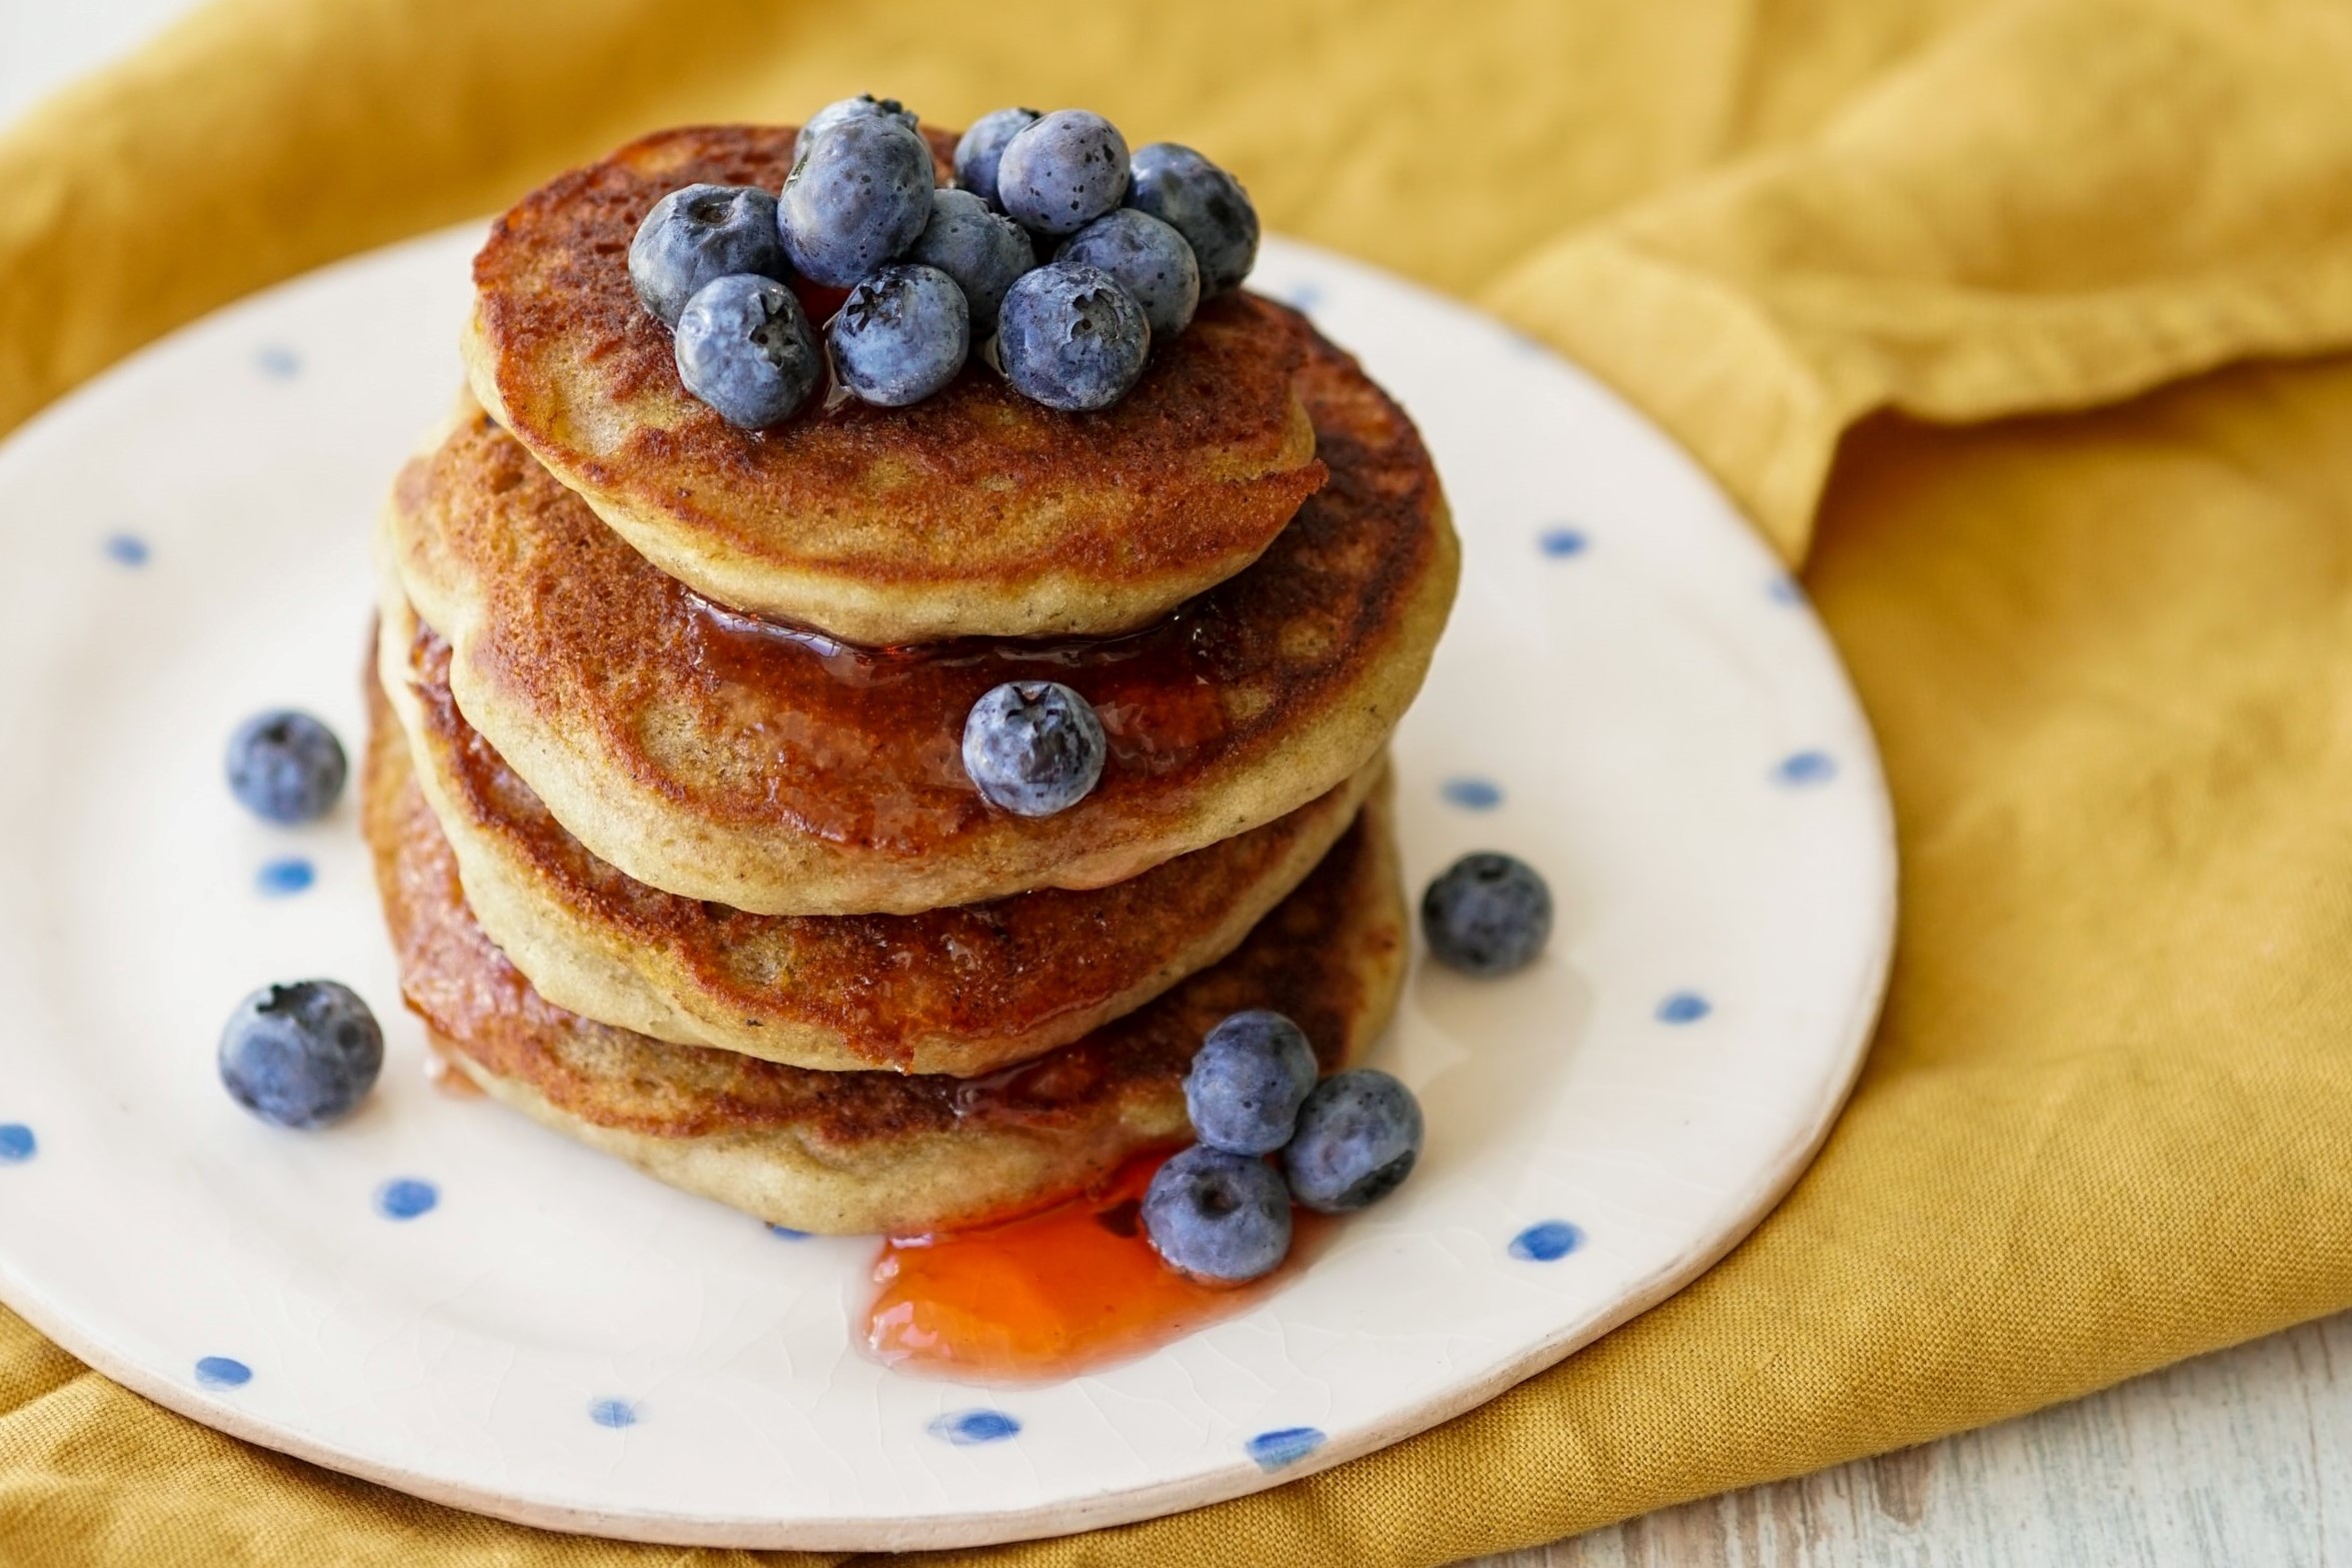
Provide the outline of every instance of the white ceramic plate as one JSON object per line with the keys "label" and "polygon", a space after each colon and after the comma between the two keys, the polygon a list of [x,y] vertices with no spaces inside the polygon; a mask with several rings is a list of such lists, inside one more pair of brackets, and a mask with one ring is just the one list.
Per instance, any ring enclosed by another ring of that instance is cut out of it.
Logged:
{"label": "white ceramic plate", "polygon": [[[400,459],[453,395],[473,229],[367,256],[257,297],[166,340],[54,408],[0,450],[0,1298],[116,1380],[205,1424],[415,1493],[531,1523],[667,1542],[853,1548],[981,1543],[1131,1520],[1270,1486],[1428,1427],[1554,1361],[1689,1281],[1756,1223],[1816,1149],[1861,1059],[1891,947],[1894,874],[1888,806],[1868,732],[1829,644],[1792,586],[1692,462],[1601,386],[1486,319],[1339,257],[1269,242],[1255,285],[1304,306],[1413,412],[1434,451],[1466,544],[1462,595],[1427,687],[1396,741],[1405,871],[1413,889],[1467,848],[1506,847],[1546,872],[1561,910],[1549,956],[1515,978],[1472,983],[1416,960],[1399,1020],[1374,1057],[1419,1091],[1430,1130],[1419,1172],[1262,1305],[1141,1360],[1061,1385],[995,1390],[888,1373],[853,1348],[871,1243],[788,1238],[425,1080],[421,1030],[402,1010],[350,801],[319,826],[272,830],[244,816],[220,782],[223,739],[252,710],[292,703],[326,716],[357,750],[371,517]],[[362,1115],[325,1134],[275,1131],[237,1109],[214,1077],[217,1027],[250,987],[311,974],[347,978],[375,1003],[391,1041],[384,1080]]]}

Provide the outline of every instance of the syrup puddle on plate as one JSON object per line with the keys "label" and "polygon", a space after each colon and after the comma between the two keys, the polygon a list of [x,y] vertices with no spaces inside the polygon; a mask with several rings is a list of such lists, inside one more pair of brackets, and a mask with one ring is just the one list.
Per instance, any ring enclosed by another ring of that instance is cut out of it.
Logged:
{"label": "syrup puddle on plate", "polygon": [[1167,1152],[1131,1160],[1101,1189],[1027,1217],[972,1230],[886,1240],[872,1272],[877,1293],[867,1315],[865,1341],[872,1357],[897,1371],[964,1381],[1029,1383],[1065,1379],[1136,1358],[1261,1302],[1316,1250],[1329,1221],[1296,1209],[1291,1253],[1273,1273],[1244,1285],[1222,1288],[1192,1282],[1163,1264],[1142,1228],[1139,1203]]}

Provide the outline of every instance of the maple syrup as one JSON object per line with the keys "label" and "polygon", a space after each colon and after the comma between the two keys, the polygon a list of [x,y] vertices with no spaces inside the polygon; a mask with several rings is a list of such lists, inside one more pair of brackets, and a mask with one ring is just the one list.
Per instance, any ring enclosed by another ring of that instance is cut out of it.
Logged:
{"label": "maple syrup", "polygon": [[873,1270],[877,1293],[868,1314],[865,1339],[872,1356],[899,1371],[967,1380],[1014,1383],[1059,1380],[1132,1359],[1257,1304],[1311,1252],[1325,1221],[1299,1209],[1290,1253],[1283,1265],[1262,1279],[1229,1288],[1196,1283],[1164,1265],[1140,1222],[1141,1198],[1168,1152],[1133,1159],[1099,1190],[1037,1214],[972,1230],[886,1240]]}

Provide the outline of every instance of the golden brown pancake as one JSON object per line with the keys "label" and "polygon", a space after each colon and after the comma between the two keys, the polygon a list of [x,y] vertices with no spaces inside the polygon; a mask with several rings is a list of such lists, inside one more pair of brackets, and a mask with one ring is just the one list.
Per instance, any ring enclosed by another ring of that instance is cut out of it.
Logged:
{"label": "golden brown pancake", "polygon": [[[699,181],[780,188],[789,167],[794,128],[734,126],[665,131],[549,183],[500,218],[474,265],[478,302],[463,345],[475,394],[525,446],[655,564],[721,604],[814,628],[862,646],[890,646],[962,636],[1100,635],[1141,627],[1250,563],[1321,480],[1312,433],[1291,386],[1305,343],[1296,318],[1250,296],[1209,301],[1187,331],[1159,346],[1140,385],[1114,409],[1083,415],[1052,411],[1021,396],[976,358],[948,389],[908,409],[880,409],[837,398],[759,434],[738,431],[683,389],[668,330],[640,306],[627,276],[626,251],[642,216],[669,191]],[[931,132],[943,168],[955,141]]]}
{"label": "golden brown pancake", "polygon": [[1011,1215],[1083,1190],[1133,1154],[1184,1140],[1181,1076],[1207,1027],[1235,1009],[1270,1005],[1301,1023],[1327,1071],[1357,1060],[1385,1023],[1400,983],[1407,940],[1383,793],[1376,792],[1319,866],[1229,956],[1134,1012],[1042,1058],[981,1079],[877,1071],[821,1072],[761,1060],[736,1052],[665,1043],[565,1012],[540,996],[475,923],[461,889],[457,860],[418,784],[399,725],[374,724],[363,774],[363,816],[407,998],[447,1057],[491,1094],[550,1126],[631,1161],[660,1179],[793,1228],[833,1233],[914,1232]]}
{"label": "golden brown pancake", "polygon": [[[913,912],[1045,887],[1096,888],[1272,820],[1323,794],[1371,761],[1418,688],[1453,595],[1458,555],[1436,476],[1410,421],[1343,354],[1316,338],[1299,380],[1332,476],[1254,566],[1145,631],[1102,642],[965,642],[871,654],[717,608],[646,563],[496,425],[476,411],[402,473],[384,523],[388,570],[424,622],[451,643],[450,682],[459,710],[573,835],[628,876],[676,894],[770,914]],[[1020,818],[987,804],[962,769],[959,738],[972,703],[1002,681],[1063,680],[1094,702],[1110,738],[1110,762],[1092,794],[1054,817]]]}
{"label": "golden brown pancake", "polygon": [[1073,1041],[1223,956],[1309,872],[1348,824],[1383,765],[1376,763],[1291,814],[1099,891],[1042,890],[982,904],[905,915],[761,916],[680,897],[637,883],[595,856],[561,826],[456,709],[447,685],[447,645],[388,619],[380,646],[390,663],[371,686],[378,724],[401,724],[421,786],[457,856],[469,905],[490,936],[545,997],[560,1007],[665,1040],[721,1047],[806,1067],[978,1075]]}

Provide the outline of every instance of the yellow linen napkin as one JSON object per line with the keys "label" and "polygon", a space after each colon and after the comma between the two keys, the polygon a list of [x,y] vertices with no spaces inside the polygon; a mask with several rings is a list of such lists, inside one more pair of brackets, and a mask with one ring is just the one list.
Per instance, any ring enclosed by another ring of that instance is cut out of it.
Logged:
{"label": "yellow linen napkin", "polygon": [[[1687,1497],[1805,1470],[2011,1414],[2352,1303],[2352,361],[2323,358],[2352,344],[2352,11],[2336,4],[2060,0],[2000,7],[1908,0],[1613,0],[1444,7],[1230,0],[1081,12],[1027,1],[858,8],[703,0],[230,0],[0,138],[0,427],[167,327],[278,276],[505,201],[564,161],[678,118],[786,118],[857,89],[897,92],[945,124],[1009,101],[1099,106],[1142,139],[1191,140],[1238,168],[1272,224],[1482,301],[1594,366],[1699,452],[1804,573],[1878,727],[1900,818],[1907,897],[1890,1003],[1855,1099],[1810,1175],[1745,1245],[1691,1289],[1553,1370],[1429,1435],[1251,1499],[1120,1530],[939,1559],[1033,1564],[1427,1563],[1549,1538]],[[234,1443],[115,1390],[0,1312],[0,1560],[511,1565],[749,1561],[549,1536],[447,1511]]]}

